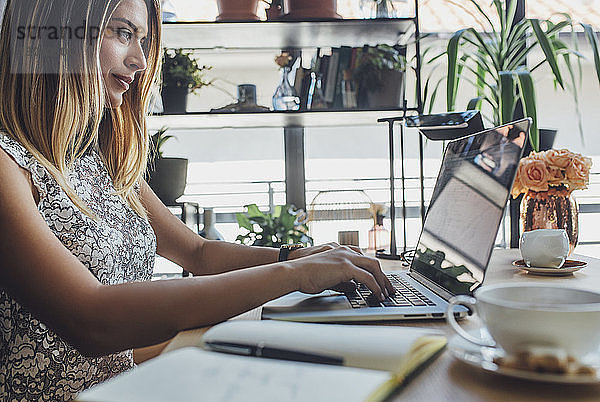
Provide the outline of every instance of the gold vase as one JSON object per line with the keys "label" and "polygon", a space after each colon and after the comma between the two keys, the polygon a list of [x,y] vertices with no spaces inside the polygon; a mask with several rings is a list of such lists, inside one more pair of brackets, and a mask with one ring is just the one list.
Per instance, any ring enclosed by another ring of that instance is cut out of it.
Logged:
{"label": "gold vase", "polygon": [[552,187],[547,191],[537,192],[530,190],[523,198],[521,205],[521,226],[522,232],[538,229],[565,229],[569,239],[570,248],[569,255],[571,255],[577,244],[578,238],[578,209],[577,204],[570,191],[564,186]]}

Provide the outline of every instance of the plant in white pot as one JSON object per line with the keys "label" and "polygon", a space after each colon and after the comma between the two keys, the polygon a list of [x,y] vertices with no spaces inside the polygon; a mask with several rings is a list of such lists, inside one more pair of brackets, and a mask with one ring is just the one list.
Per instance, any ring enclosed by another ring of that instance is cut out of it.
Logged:
{"label": "plant in white pot", "polygon": [[[477,96],[469,102],[467,109],[484,109],[483,115],[496,126],[513,120],[517,104],[522,102],[524,114],[533,119],[533,125],[530,131],[530,142],[534,150],[538,150],[540,144],[537,125],[537,107],[532,74],[542,66],[548,66],[558,88],[571,91],[577,104],[578,88],[580,84],[576,65],[582,57],[576,44],[572,45],[568,44],[559,36],[560,32],[567,28],[573,29],[576,24],[567,14],[556,15],[554,19],[525,19],[515,22],[517,1],[492,0],[492,7],[495,11],[495,15],[489,15],[483,7],[484,0],[469,0],[463,4],[456,4],[467,11],[466,5],[472,5],[478,20],[485,21],[484,33],[472,28],[461,29],[453,34],[447,44],[448,69],[447,76],[447,111],[454,111],[458,89],[466,82],[474,87]],[[600,59],[598,51],[598,42],[592,27],[586,24],[579,24],[583,29],[594,54],[594,60],[597,74],[600,80]],[[535,49],[541,49],[542,56],[539,60],[533,57]],[[492,111],[490,115],[484,111]]]}
{"label": "plant in white pot", "polygon": [[148,184],[165,205],[175,205],[177,200],[184,192],[187,180],[188,159],[182,158],[165,157],[163,154],[163,145],[170,139],[176,137],[166,134],[167,128],[162,126],[151,138],[151,143],[150,158],[148,166],[148,174],[149,172]]}

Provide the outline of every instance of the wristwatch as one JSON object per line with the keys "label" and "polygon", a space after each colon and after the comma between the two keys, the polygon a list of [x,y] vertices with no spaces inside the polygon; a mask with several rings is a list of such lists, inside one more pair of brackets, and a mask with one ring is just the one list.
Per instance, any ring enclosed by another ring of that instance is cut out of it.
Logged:
{"label": "wristwatch", "polygon": [[287,261],[288,259],[289,253],[297,249],[303,248],[305,246],[304,245],[300,243],[297,243],[293,244],[285,244],[280,247],[278,262]]}

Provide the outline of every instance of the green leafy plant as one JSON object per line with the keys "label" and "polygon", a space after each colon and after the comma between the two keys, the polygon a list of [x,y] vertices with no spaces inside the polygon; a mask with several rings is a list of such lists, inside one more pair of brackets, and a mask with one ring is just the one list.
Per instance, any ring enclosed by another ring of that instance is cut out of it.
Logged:
{"label": "green leafy plant", "polygon": [[199,66],[196,60],[191,57],[191,54],[186,52],[182,49],[165,49],[163,61],[163,87],[186,87],[192,92],[204,86],[212,85],[212,81],[205,78],[205,73],[213,68],[210,66]]}
{"label": "green leafy plant", "polygon": [[166,134],[168,128],[163,127],[154,134],[151,137],[146,176],[148,184],[165,205],[176,205],[176,200],[184,193],[187,180],[187,176],[188,160],[184,158],[164,157],[163,150],[164,144],[169,140],[176,137]]}
{"label": "green leafy plant", "polygon": [[283,205],[276,206],[273,213],[262,213],[256,204],[250,204],[245,206],[247,213],[237,213],[236,217],[239,227],[247,230],[249,232],[237,236],[236,241],[243,244],[249,245],[260,246],[279,247],[284,244],[302,243],[312,245],[314,240],[307,235],[308,229],[306,222],[306,215],[303,210],[298,210],[289,205]]}
{"label": "green leafy plant", "polygon": [[359,87],[365,87],[374,90],[378,90],[384,86],[384,72],[392,70],[395,71],[405,71],[406,65],[406,59],[402,46],[391,46],[383,44],[373,46],[365,46],[359,50],[356,56],[356,64],[352,72],[353,79],[358,83]]}
{"label": "green leafy plant", "polygon": [[167,135],[166,133],[168,129],[167,127],[162,127],[154,134],[151,137],[150,156],[151,160],[157,159],[159,158],[163,158],[163,146],[170,138],[176,138],[172,135]]}
{"label": "green leafy plant", "polygon": [[[566,13],[555,16],[561,21],[553,22],[549,19],[525,19],[515,22],[517,0],[492,0],[496,15],[490,17],[480,5],[481,0],[468,0],[477,9],[476,13],[480,20],[485,21],[485,32],[480,32],[472,28],[461,29],[453,34],[447,44],[448,64],[446,94],[448,111],[454,110],[458,88],[465,81],[471,84],[476,90],[477,96],[469,102],[467,109],[480,108],[485,104],[491,108],[492,116],[483,115],[496,125],[503,124],[513,120],[516,105],[521,101],[525,115],[533,118],[533,125],[529,135],[533,149],[538,150],[539,138],[537,126],[537,112],[532,73],[543,65],[549,66],[557,86],[572,93],[578,105],[577,92],[581,79],[581,65],[578,74],[574,64],[579,63],[582,56],[579,52],[575,40],[570,47],[558,34],[569,27],[573,31],[576,24]],[[598,51],[598,42],[592,27],[586,24],[581,24],[594,53],[596,71],[600,81],[600,59]],[[541,49],[544,55],[541,60],[532,60],[532,51],[537,48]],[[565,73],[569,81],[565,81]]]}

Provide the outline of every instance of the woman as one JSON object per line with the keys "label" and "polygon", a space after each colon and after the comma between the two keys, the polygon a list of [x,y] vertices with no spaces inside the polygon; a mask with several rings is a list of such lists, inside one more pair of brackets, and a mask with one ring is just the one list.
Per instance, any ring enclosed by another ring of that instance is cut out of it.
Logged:
{"label": "woman", "polygon": [[[0,193],[0,393],[1,399],[71,399],[80,391],[133,366],[131,349],[159,343],[186,329],[220,322],[294,290],[315,293],[353,278],[364,283],[378,296],[394,291],[376,260],[348,248],[331,245],[294,250],[287,261],[277,262],[279,250],[204,240],[196,235],[170,213],[144,181],[149,140],[144,119],[151,84],[158,70],[160,47],[159,0],[8,0],[0,38]],[[149,282],[156,252],[197,275],[189,279]]]}

